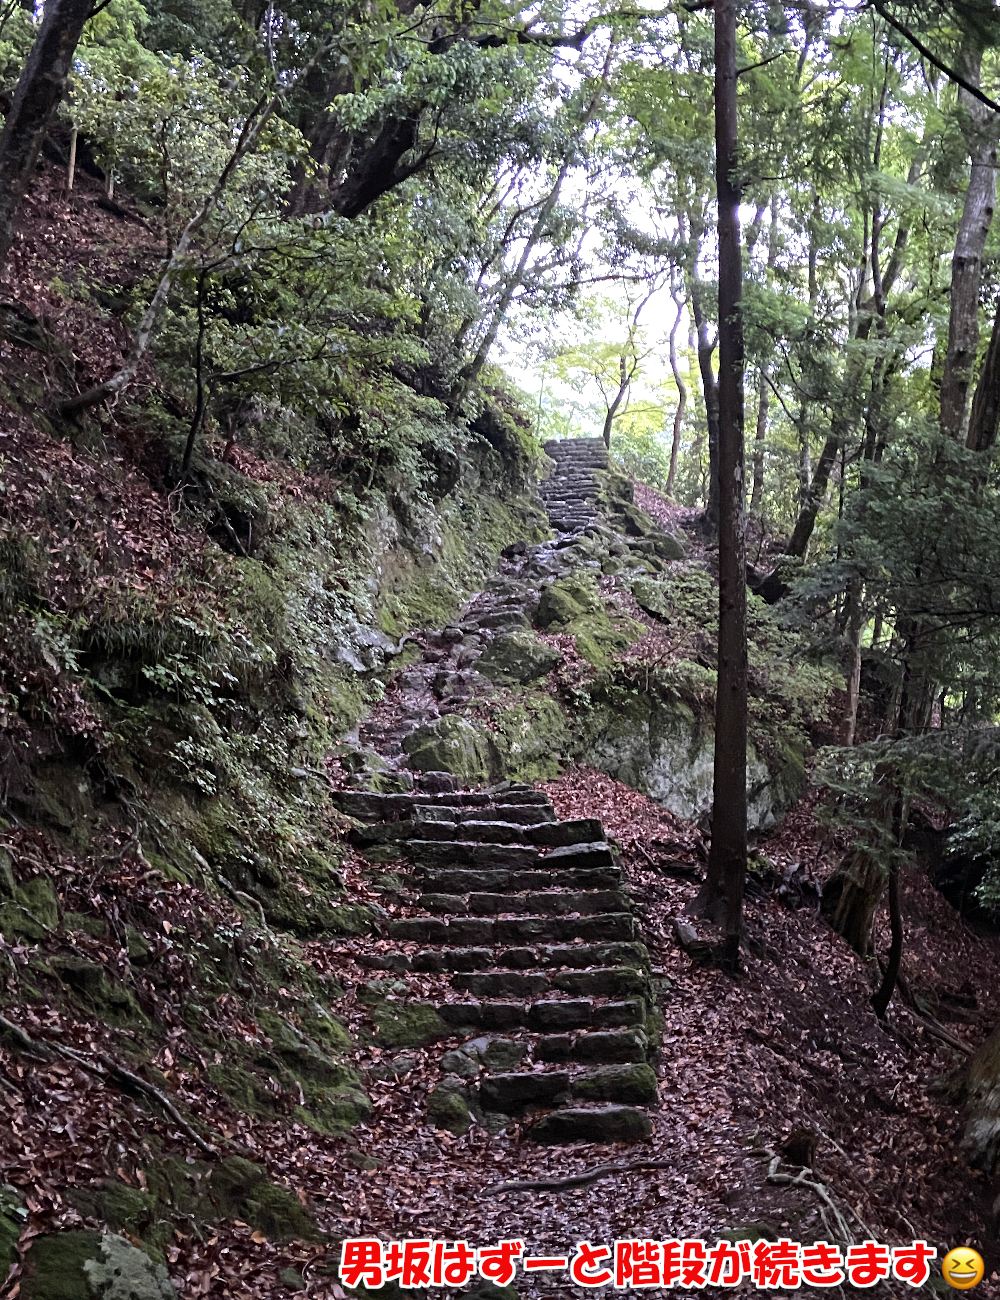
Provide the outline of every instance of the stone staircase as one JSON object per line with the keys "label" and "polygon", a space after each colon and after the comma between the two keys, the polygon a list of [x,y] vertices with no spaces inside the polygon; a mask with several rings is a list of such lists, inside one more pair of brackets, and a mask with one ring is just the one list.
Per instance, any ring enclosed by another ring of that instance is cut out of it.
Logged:
{"label": "stone staircase", "polygon": [[[388,922],[391,951],[368,954],[367,965],[400,973],[437,973],[447,993],[419,1006],[439,1017],[445,1034],[465,1040],[442,1055],[444,1077],[429,1098],[429,1117],[459,1115],[458,1131],[468,1127],[469,1114],[495,1133],[515,1118],[526,1125],[526,1137],[540,1143],[635,1142],[651,1134],[651,1120],[642,1108],[657,1101],[656,1073],[662,1018],[654,1003],[649,958],[601,824],[595,818],[559,822],[549,801],[530,786],[507,783],[491,790],[393,794],[344,789],[333,796],[338,809],[361,822],[349,836],[357,849],[381,862],[396,859],[416,900],[408,915]],[[427,774],[429,786],[448,779],[442,774]]]}
{"label": "stone staircase", "polygon": [[581,532],[595,523],[598,517],[597,499],[599,488],[594,472],[608,469],[608,452],[603,439],[550,440],[544,444],[544,451],[555,463],[554,469],[541,485],[540,494],[552,527],[557,533],[572,534]]}

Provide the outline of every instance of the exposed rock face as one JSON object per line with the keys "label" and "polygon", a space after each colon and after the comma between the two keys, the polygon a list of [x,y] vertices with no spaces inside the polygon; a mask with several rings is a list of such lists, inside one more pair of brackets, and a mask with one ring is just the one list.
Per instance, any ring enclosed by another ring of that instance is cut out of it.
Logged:
{"label": "exposed rock face", "polygon": [[1000,1162],[1000,1025],[979,1048],[969,1062],[966,1085],[966,1102],[968,1118],[962,1145],[971,1155],[973,1162],[990,1174],[996,1173]]}
{"label": "exposed rock face", "polygon": [[[584,754],[588,762],[646,794],[686,821],[697,821],[711,812],[713,791],[714,729],[709,718],[697,716],[683,701],[637,696],[627,705],[609,706],[603,713]],[[768,830],[800,794],[803,774],[801,758],[792,750],[766,764],[750,746],[747,765],[748,823],[752,830]]]}
{"label": "exposed rock face", "polygon": [[558,651],[544,644],[530,632],[516,630],[497,637],[479,659],[477,666],[478,671],[495,681],[526,684],[544,677],[559,663],[561,657]]}

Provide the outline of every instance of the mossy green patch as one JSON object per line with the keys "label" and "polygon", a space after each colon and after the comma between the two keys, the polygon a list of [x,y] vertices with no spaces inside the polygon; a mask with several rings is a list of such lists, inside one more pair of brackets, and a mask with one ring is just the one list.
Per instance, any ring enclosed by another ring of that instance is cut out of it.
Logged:
{"label": "mossy green patch", "polygon": [[488,729],[454,714],[448,714],[417,728],[404,739],[403,747],[408,756],[411,767],[419,771],[447,771],[473,782],[482,783],[501,776],[501,759],[495,739]]}
{"label": "mossy green patch", "polygon": [[317,1240],[321,1235],[294,1193],[273,1183],[263,1168],[241,1157],[230,1155],[214,1166],[207,1185],[207,1196],[222,1218],[239,1219],[264,1233],[271,1241],[280,1242],[292,1240]]}
{"label": "mossy green patch", "polygon": [[451,1035],[454,1031],[443,1020],[432,1005],[426,1003],[414,1002],[405,1003],[381,1002],[372,1007],[371,1015],[376,1027],[375,1040],[378,1045],[386,1048],[416,1047]]}
{"label": "mossy green patch", "polygon": [[502,757],[505,775],[512,780],[531,781],[555,779],[562,769],[563,762],[572,746],[573,737],[566,715],[555,699],[541,695],[525,696],[522,702],[496,711],[492,716]]}

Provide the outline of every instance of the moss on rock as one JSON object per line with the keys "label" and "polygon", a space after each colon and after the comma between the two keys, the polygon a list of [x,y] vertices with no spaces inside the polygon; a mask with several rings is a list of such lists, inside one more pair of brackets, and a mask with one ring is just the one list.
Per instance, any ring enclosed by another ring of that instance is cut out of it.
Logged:
{"label": "moss on rock", "polygon": [[494,681],[527,684],[547,675],[561,660],[561,654],[552,647],[546,645],[530,632],[516,630],[497,636],[476,663],[477,670]]}
{"label": "moss on rock", "polygon": [[176,1300],[177,1294],[163,1265],[154,1263],[147,1254],[120,1236],[94,1231],[72,1230],[39,1236],[33,1240],[25,1258],[25,1271],[20,1292],[24,1300]]}
{"label": "moss on rock", "polygon": [[208,1181],[207,1194],[220,1217],[240,1220],[259,1230],[272,1241],[317,1240],[321,1235],[294,1193],[273,1183],[263,1168],[241,1157],[231,1155],[215,1165]]}
{"label": "moss on rock", "polygon": [[418,1002],[402,1003],[381,1002],[373,1007],[371,1015],[376,1027],[375,1040],[379,1046],[390,1048],[415,1047],[451,1035],[455,1031],[446,1024],[431,1004]]}
{"label": "moss on rock", "polygon": [[446,771],[479,784],[496,778],[501,774],[501,761],[494,737],[487,729],[454,714],[449,714],[417,728],[404,739],[403,747],[409,758],[410,766],[419,771]]}

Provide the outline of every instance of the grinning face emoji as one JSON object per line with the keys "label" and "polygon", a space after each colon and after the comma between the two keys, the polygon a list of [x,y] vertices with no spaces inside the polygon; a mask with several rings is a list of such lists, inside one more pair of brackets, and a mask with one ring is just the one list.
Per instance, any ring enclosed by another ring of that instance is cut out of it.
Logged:
{"label": "grinning face emoji", "polygon": [[953,1289],[971,1289],[981,1281],[984,1273],[984,1263],[982,1258],[976,1251],[966,1247],[958,1247],[951,1250],[942,1260],[942,1273],[945,1280]]}

